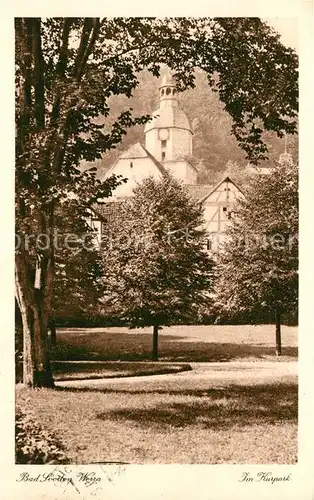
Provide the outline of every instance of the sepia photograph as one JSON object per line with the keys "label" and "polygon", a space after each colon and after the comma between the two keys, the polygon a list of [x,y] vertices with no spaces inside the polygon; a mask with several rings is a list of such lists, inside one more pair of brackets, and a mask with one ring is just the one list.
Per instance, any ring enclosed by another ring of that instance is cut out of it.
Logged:
{"label": "sepia photograph", "polygon": [[[15,463],[19,465],[238,464],[298,464],[299,114],[299,56],[297,19],[244,17],[15,17],[15,428]],[[275,475],[262,469],[260,481],[276,482]],[[33,479],[29,468],[19,476],[21,482]]]}

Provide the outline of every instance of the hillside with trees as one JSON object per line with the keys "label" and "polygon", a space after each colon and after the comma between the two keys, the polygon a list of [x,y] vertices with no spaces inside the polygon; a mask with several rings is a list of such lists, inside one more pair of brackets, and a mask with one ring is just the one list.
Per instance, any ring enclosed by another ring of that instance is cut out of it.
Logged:
{"label": "hillside with trees", "polygon": [[[194,134],[193,141],[193,156],[189,159],[199,169],[198,184],[213,184],[219,181],[223,173],[231,175],[230,164],[236,164],[236,172],[234,177],[239,181],[243,177],[245,182],[247,175],[246,168],[248,163],[245,152],[241,149],[235,137],[231,133],[232,119],[226,110],[217,93],[209,85],[205,71],[198,69],[195,72],[195,88],[190,88],[179,94],[179,103],[189,119]],[[136,115],[151,115],[159,106],[159,90],[160,80],[144,69],[138,76],[139,83],[130,98],[123,96],[114,96],[111,100],[112,120],[113,122],[124,109],[131,107]],[[137,142],[145,143],[144,126],[136,125],[128,130],[127,134],[117,148],[105,153],[95,164],[98,170],[98,175],[101,179],[121,153],[131,145]],[[268,167],[273,165],[285,148],[285,139],[278,137],[274,131],[264,131],[263,136],[268,148],[268,159],[260,162],[260,167]],[[286,143],[287,148],[296,162],[298,155],[298,135],[288,135]],[[93,166],[89,162],[87,166]]]}

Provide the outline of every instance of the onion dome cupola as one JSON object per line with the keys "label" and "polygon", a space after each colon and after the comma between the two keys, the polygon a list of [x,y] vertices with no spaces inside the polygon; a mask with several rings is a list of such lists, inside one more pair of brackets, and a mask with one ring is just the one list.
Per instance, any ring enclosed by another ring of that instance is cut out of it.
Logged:
{"label": "onion dome cupola", "polygon": [[192,155],[192,139],[193,133],[188,119],[182,109],[180,108],[177,94],[176,85],[171,74],[167,73],[162,79],[159,91],[159,98],[160,100],[159,107],[152,115],[152,119],[145,125],[145,147],[159,162],[169,162],[176,161],[178,158]]}

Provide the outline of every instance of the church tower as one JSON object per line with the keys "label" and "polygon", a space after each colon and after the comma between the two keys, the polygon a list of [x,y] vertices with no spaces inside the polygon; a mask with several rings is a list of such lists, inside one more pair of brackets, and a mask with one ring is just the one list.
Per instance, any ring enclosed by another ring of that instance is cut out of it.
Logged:
{"label": "church tower", "polygon": [[197,170],[186,158],[192,154],[192,139],[193,133],[188,119],[180,107],[178,100],[176,86],[171,75],[169,74],[163,77],[159,91],[160,104],[158,109],[153,112],[151,121],[146,124],[145,131],[145,148],[167,169],[172,173],[172,175],[185,184],[196,184],[197,180]]}

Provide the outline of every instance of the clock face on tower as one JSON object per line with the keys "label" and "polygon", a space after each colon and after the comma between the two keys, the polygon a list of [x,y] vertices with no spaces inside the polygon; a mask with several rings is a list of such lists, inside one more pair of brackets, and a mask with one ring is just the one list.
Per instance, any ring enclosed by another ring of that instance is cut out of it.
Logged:
{"label": "clock face on tower", "polygon": [[164,140],[168,140],[169,136],[169,130],[167,129],[159,129],[159,140],[166,141]]}

